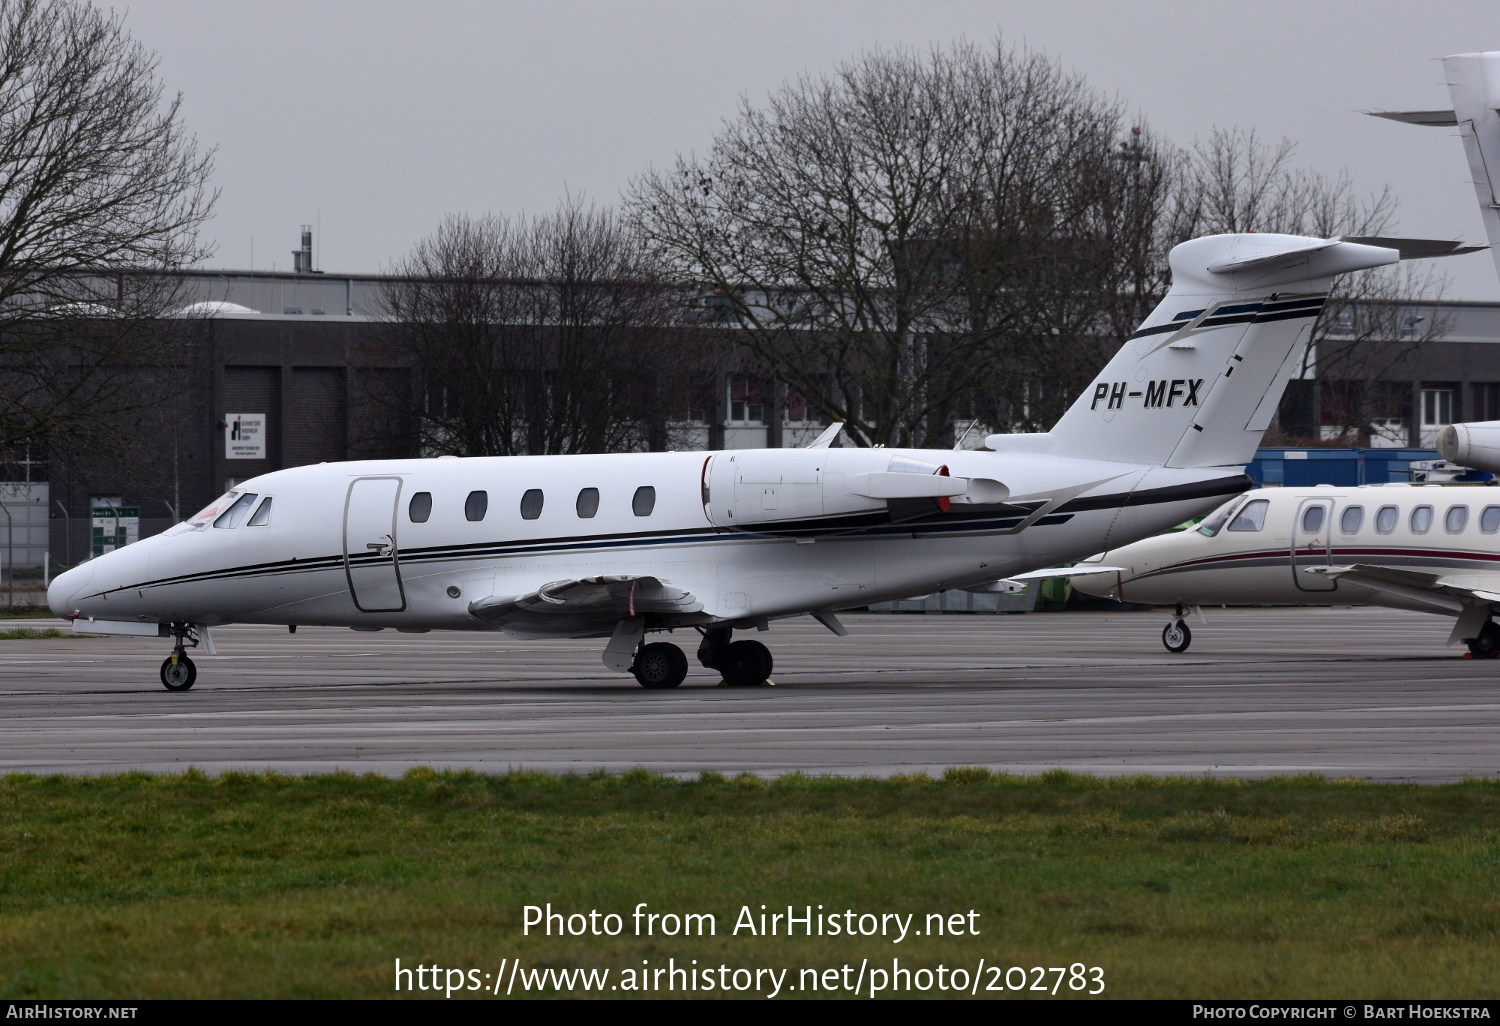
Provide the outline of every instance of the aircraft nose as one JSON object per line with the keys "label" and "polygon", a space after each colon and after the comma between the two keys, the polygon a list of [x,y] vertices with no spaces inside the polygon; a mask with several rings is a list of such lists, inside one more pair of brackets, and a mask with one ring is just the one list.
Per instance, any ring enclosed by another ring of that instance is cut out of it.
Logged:
{"label": "aircraft nose", "polygon": [[75,608],[73,599],[91,583],[95,569],[95,560],[90,560],[55,577],[48,588],[47,595],[48,605],[55,614],[62,616],[71,614]]}

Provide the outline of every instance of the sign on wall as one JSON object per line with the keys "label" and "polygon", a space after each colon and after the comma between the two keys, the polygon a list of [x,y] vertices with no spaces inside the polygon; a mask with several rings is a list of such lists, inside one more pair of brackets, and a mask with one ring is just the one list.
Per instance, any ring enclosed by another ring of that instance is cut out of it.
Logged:
{"label": "sign on wall", "polygon": [[106,506],[92,508],[92,554],[97,557],[139,540],[139,507],[126,507]]}
{"label": "sign on wall", "polygon": [[225,446],[225,459],[266,459],[265,439],[266,417],[265,413],[228,413],[226,417]]}

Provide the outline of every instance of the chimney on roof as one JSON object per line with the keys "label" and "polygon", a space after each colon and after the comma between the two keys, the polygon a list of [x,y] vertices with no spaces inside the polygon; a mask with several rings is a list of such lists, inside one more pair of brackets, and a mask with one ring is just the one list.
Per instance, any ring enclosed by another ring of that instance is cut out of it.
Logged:
{"label": "chimney on roof", "polygon": [[294,263],[294,269],[296,273],[314,273],[312,257],[312,226],[304,224],[301,228],[301,246],[300,250],[293,251]]}

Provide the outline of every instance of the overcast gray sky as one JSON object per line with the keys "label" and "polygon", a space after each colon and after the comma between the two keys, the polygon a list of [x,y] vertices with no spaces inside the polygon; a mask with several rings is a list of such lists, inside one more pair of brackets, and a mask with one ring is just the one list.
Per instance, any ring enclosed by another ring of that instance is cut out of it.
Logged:
{"label": "overcast gray sky", "polygon": [[[1077,2],[1073,0],[883,0],[542,2],[262,0],[232,3],[197,0],[130,0],[126,25],[136,38],[159,53],[166,86],[184,93],[187,123],[203,142],[219,146],[216,181],[223,194],[208,233],[218,244],[213,266],[244,268],[253,267],[288,269],[300,224],[318,221],[317,266],[331,273],[379,271],[453,211],[509,213],[549,210],[565,189],[613,203],[634,173],[686,151],[704,149],[743,93],[754,101],[803,71],[817,73],[870,48],[988,40],[998,32],[1052,54],[1099,88],[1145,113],[1156,130],[1184,146],[1217,126],[1238,126],[1297,141],[1299,162],[1330,175],[1345,167],[1365,191],[1389,184],[1400,200],[1399,229],[1407,236],[1485,240],[1461,146],[1453,130],[1416,128],[1362,116],[1357,110],[1450,107],[1437,56],[1500,47],[1495,1],[1319,0]],[[1500,280],[1487,253],[1449,261],[1450,298],[1500,300]]]}

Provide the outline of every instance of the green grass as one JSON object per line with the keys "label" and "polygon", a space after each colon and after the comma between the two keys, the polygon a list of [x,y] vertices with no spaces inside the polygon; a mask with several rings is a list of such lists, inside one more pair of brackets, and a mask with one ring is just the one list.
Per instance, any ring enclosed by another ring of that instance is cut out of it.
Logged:
{"label": "green grass", "polygon": [[[642,771],[574,777],[411,772],[403,778],[263,775],[0,778],[0,997],[389,996],[395,962],[490,970],[518,955],[526,966],[623,968],[697,958],[700,966],[822,968],[900,958],[903,965],[1102,966],[1110,997],[1497,997],[1500,986],[1500,784],[1478,781],[1439,787],[1391,786],[1303,777],[1254,782],[1141,778],[1105,780],[1055,773],[1024,779],[959,768],[939,779],[704,778],[679,783]],[[767,938],[728,935],[741,905],[875,912],[979,912],[979,937]],[[629,913],[642,900],[655,912],[715,912],[717,937],[522,937],[522,905],[550,903],[560,911]]]}
{"label": "green grass", "polygon": [[[43,604],[38,605],[19,603],[13,606],[0,604],[0,619],[29,619],[54,617],[55,615],[47,605]],[[0,593],[0,602],[3,602],[3,593]]]}
{"label": "green grass", "polygon": [[0,640],[37,639],[43,639],[69,637],[80,637],[70,632],[64,632],[54,628],[41,628],[18,627],[0,630]]}

